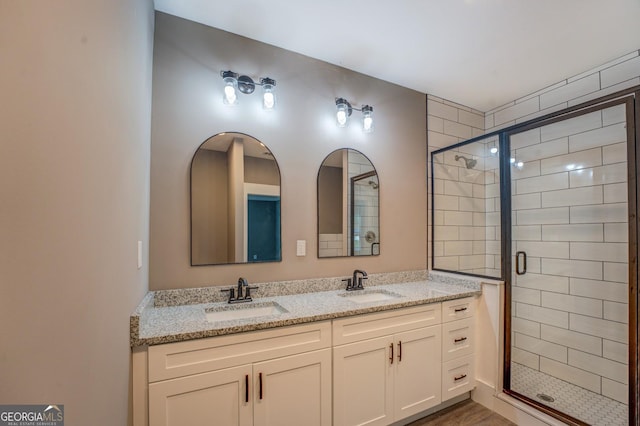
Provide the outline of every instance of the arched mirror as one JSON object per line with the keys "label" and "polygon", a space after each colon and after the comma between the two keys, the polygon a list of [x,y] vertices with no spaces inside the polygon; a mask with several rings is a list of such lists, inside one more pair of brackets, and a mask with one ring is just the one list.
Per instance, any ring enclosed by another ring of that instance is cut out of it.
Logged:
{"label": "arched mirror", "polygon": [[203,142],[192,157],[191,169],[191,266],[239,263],[281,261],[280,171],[276,160],[271,152],[263,143],[248,135],[239,133],[220,133]]}
{"label": "arched mirror", "polygon": [[318,192],[318,257],[367,256],[380,254],[379,199],[379,179],[374,166],[364,154],[354,149],[340,149],[333,152],[326,157],[320,167],[317,180]]}

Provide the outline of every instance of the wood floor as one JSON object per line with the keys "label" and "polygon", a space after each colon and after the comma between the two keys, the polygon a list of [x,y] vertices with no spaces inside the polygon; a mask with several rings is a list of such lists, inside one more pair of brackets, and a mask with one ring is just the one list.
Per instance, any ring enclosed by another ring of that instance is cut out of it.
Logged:
{"label": "wood floor", "polygon": [[409,424],[408,426],[503,426],[515,426],[515,424],[494,412],[471,400],[472,399],[468,399],[459,403],[419,420]]}

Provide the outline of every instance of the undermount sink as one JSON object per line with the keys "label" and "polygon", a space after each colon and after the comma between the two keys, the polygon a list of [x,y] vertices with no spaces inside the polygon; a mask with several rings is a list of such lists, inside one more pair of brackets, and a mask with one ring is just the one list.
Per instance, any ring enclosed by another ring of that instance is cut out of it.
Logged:
{"label": "undermount sink", "polygon": [[259,302],[245,305],[232,305],[215,308],[210,308],[205,311],[207,321],[212,322],[250,319],[278,315],[289,312],[276,302]]}
{"label": "undermount sink", "polygon": [[339,296],[343,297],[350,301],[357,303],[367,303],[383,301],[389,300],[402,297],[401,295],[385,290],[358,290],[354,291],[345,293],[340,293]]}

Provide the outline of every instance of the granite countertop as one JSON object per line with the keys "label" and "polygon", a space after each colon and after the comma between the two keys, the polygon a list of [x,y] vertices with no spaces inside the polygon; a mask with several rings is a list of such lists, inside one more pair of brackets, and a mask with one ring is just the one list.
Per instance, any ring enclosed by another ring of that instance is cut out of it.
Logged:
{"label": "granite countertop", "polygon": [[[149,292],[130,317],[131,346],[154,345],[271,328],[312,322],[445,301],[480,294],[480,279],[462,279],[441,274],[434,277],[432,272],[428,278],[418,281],[365,286],[365,290],[347,292],[343,289],[261,297],[260,289],[252,292],[253,302],[230,304],[225,302],[195,303],[199,300],[191,300],[185,304],[166,305],[158,301],[163,299],[155,292]],[[212,311],[243,309],[249,307],[274,307],[282,310],[280,314],[267,315],[254,318],[209,322],[205,313]],[[387,294],[391,297],[385,300],[358,303],[348,299],[351,296],[367,293]],[[207,292],[211,288],[203,288],[200,292]],[[189,289],[190,295],[197,289]],[[214,289],[219,293],[220,287]]]}

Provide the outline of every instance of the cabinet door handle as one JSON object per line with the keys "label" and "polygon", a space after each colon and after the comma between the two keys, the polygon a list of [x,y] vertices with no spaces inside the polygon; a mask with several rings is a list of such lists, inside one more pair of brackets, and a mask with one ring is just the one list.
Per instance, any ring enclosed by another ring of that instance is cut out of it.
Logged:
{"label": "cabinet door handle", "polygon": [[401,362],[402,356],[402,343],[400,340],[398,343],[398,362]]}
{"label": "cabinet door handle", "polygon": [[464,308],[458,308],[454,309],[454,312],[459,313],[457,312],[462,312],[467,310],[467,307],[462,307]]}
{"label": "cabinet door handle", "polygon": [[467,337],[460,337],[462,338],[458,338],[454,339],[454,343],[457,343],[462,342],[467,340]]}
{"label": "cabinet door handle", "polygon": [[394,346],[392,342],[390,345],[390,354],[389,361],[390,359],[390,364],[393,364],[394,352]]}
{"label": "cabinet door handle", "polygon": [[465,374],[464,374],[454,377],[454,381],[458,381],[463,379],[467,377],[467,375]]}
{"label": "cabinet door handle", "polygon": [[259,399],[262,400],[263,398],[263,384],[262,373],[259,373]]}
{"label": "cabinet door handle", "polygon": [[249,374],[245,375],[245,402],[248,403],[249,401]]}

